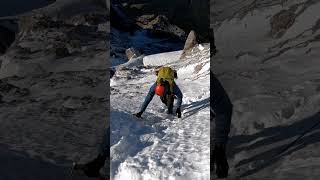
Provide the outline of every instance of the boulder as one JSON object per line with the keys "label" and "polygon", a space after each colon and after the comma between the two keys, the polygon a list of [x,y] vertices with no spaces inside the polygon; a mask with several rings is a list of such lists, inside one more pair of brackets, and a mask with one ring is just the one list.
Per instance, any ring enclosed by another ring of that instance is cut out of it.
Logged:
{"label": "boulder", "polygon": [[184,59],[187,55],[191,53],[192,49],[196,46],[197,46],[198,42],[197,43],[196,33],[192,30],[189,34],[185,43],[183,51],[181,56],[180,59]]}
{"label": "boulder", "polygon": [[131,59],[139,57],[141,55],[139,51],[134,48],[130,47],[132,48],[128,48],[125,53],[126,53],[126,58],[127,56],[128,60],[132,60]]}

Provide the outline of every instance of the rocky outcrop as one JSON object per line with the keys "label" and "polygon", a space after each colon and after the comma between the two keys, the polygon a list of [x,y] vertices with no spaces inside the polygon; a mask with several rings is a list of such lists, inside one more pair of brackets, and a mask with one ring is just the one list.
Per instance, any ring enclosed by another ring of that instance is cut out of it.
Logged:
{"label": "rocky outcrop", "polygon": [[184,59],[186,56],[191,54],[193,52],[191,52],[194,47],[197,46],[198,42],[197,43],[196,33],[192,30],[189,34],[184,46],[183,52],[182,53],[180,59]]}
{"label": "rocky outcrop", "polygon": [[19,32],[15,41],[1,58],[0,76],[0,94],[1,98],[0,109],[1,124],[0,129],[0,144],[10,144],[10,149],[19,150],[52,162],[63,163],[70,160],[86,161],[96,156],[96,151],[101,140],[107,122],[106,105],[108,103],[107,88],[109,74],[106,59],[108,53],[107,42],[107,32],[98,30],[98,25],[107,23],[107,19],[91,17],[84,21],[77,21],[78,25],[67,20],[95,13],[103,14],[99,8],[90,8],[91,12],[83,13],[83,9],[87,9],[87,7],[72,6],[72,2],[68,0],[69,6],[73,12],[65,12],[65,8],[57,4],[67,2],[59,0],[51,6],[18,16],[19,22]]}
{"label": "rocky outcrop", "polygon": [[[164,15],[169,19],[170,23],[175,25],[182,29],[186,32],[188,32],[193,29],[200,34],[199,40],[208,42],[209,33],[208,28],[210,24],[209,15],[209,2],[206,0],[189,1],[183,0],[174,0],[176,1],[168,0],[155,0],[151,1],[139,0],[137,1],[130,1],[132,2],[125,1],[130,5],[126,5],[125,12],[136,18],[141,20],[140,16],[147,15]],[[142,9],[136,8],[135,4],[143,4]]]}
{"label": "rocky outcrop", "polygon": [[295,11],[297,7],[294,7],[287,10],[282,10],[273,16],[270,21],[271,31],[271,33],[270,31],[272,37],[277,38],[281,37],[290,27],[294,24],[296,16]]}
{"label": "rocky outcrop", "polygon": [[151,21],[157,17],[153,14],[149,14],[151,15],[143,15],[136,18],[136,21],[137,25],[143,28],[145,27],[149,27],[149,29],[151,25],[150,24]]}
{"label": "rocky outcrop", "polygon": [[134,58],[136,58],[140,56],[141,55],[139,51],[136,49],[131,47],[131,48],[126,49],[126,53],[125,51],[127,59],[130,60]]}
{"label": "rocky outcrop", "polygon": [[184,30],[175,25],[171,23],[167,17],[163,15],[159,15],[155,17],[152,15],[148,16],[143,16],[138,18],[137,21],[137,25],[142,28],[145,29],[150,30],[153,34],[162,35],[168,35],[175,36],[181,39],[185,39],[185,34]]}

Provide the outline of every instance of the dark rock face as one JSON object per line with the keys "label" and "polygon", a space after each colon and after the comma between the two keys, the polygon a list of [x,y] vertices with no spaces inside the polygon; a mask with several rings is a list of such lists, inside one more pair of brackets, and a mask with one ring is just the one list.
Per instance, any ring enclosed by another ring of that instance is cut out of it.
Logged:
{"label": "dark rock face", "polygon": [[295,13],[296,8],[291,8],[288,10],[283,10],[278,13],[272,17],[270,21],[271,29],[271,36],[275,38],[278,38],[282,36],[286,31],[288,29],[294,24],[296,16]]}
{"label": "dark rock face", "polygon": [[[78,149],[85,162],[90,158],[101,138],[106,124],[106,103],[108,99],[106,87],[108,83],[106,58],[109,50],[106,45],[107,33],[98,31],[98,24],[104,24],[109,23],[100,14],[107,13],[97,8],[84,15],[81,9],[73,7],[74,11],[79,9],[80,14],[73,14],[67,17],[57,18],[55,12],[51,17],[49,12],[57,10],[51,6],[43,9],[34,11],[17,17],[19,27],[15,41],[0,59],[2,62],[0,70],[0,116],[1,121],[0,140],[1,144],[10,144],[10,148],[27,152],[33,151],[38,156],[58,162],[76,159],[73,149]],[[4,43],[3,38],[9,38],[7,29],[0,28],[1,46],[7,47],[8,43]],[[81,21],[79,25],[71,24],[66,20],[77,19],[77,17],[86,17],[85,21]],[[44,142],[58,148],[54,151],[43,146]],[[65,128],[69,128],[71,133],[66,132]],[[90,16],[99,12],[98,16]],[[68,14],[64,10],[61,14]],[[20,137],[26,137],[21,141]]]}
{"label": "dark rock face", "polygon": [[177,37],[180,39],[185,39],[185,34],[184,30],[175,25],[171,23],[167,17],[163,15],[158,15],[157,17],[153,18],[151,18],[155,16],[150,15],[152,16],[143,16],[138,19],[140,19],[140,23],[138,20],[137,25],[140,27],[144,29],[150,30],[150,32],[156,35],[173,36]]}
{"label": "dark rock face", "polygon": [[4,27],[1,27],[0,25],[0,54],[6,53],[5,52],[10,45],[14,42],[15,38],[15,32],[11,31],[8,29]]}
{"label": "dark rock face", "polygon": [[127,15],[124,11],[122,4],[117,1],[112,1],[110,8],[110,19],[112,26],[122,30],[129,31],[134,31],[136,27],[133,20],[127,16]]}
{"label": "dark rock face", "polygon": [[[209,14],[210,14],[209,10],[209,1],[205,0],[189,1],[191,0],[174,0],[176,1],[168,0],[154,0],[152,1],[139,0],[135,1],[127,1],[125,2],[131,4],[131,6],[127,5],[124,11],[131,16],[138,18],[144,15],[163,15],[167,17],[172,24],[176,25],[181,28],[186,32],[192,31],[192,29],[196,31],[199,35],[199,40],[209,42],[209,27],[210,23]],[[143,9],[137,9],[132,6],[134,4],[144,4]]]}

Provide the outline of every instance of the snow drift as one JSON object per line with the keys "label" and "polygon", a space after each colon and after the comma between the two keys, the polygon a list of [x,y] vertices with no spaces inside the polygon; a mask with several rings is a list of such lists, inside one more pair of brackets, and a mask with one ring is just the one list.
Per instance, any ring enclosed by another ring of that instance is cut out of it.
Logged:
{"label": "snow drift", "polygon": [[143,62],[144,66],[160,66],[171,63],[178,61],[181,55],[182,51],[173,51],[175,52],[159,53],[161,54],[151,55],[147,56],[143,58]]}

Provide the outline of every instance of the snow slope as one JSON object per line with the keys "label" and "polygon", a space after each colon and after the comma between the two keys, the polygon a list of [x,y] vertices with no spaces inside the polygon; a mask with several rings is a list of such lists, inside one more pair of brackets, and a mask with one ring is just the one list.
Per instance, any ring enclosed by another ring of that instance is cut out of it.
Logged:
{"label": "snow slope", "polygon": [[[117,71],[115,75],[111,80],[111,117],[110,121],[111,133],[111,179],[118,180],[149,180],[153,179],[174,180],[182,179],[187,180],[209,180],[210,176],[209,172],[210,164],[209,156],[210,152],[209,141],[210,137],[209,118],[209,83],[210,79],[209,74],[210,63],[209,52],[209,44],[205,44],[201,51],[197,46],[192,56],[188,57],[185,61],[180,61],[169,65],[178,71],[178,78],[176,82],[182,90],[184,96],[182,109],[183,114],[181,119],[166,114],[165,110],[159,98],[155,96],[143,115],[144,121],[139,121],[131,115],[137,112],[153,82],[155,82],[156,77],[153,73],[154,68],[130,68],[126,70]],[[157,61],[157,55],[152,55],[155,61]],[[160,60],[164,54],[161,54]]]}
{"label": "snow slope", "polygon": [[[319,59],[320,15],[319,11],[320,5],[319,1],[303,0],[284,1],[276,0],[251,0],[243,2],[233,0],[227,2],[219,0],[211,4],[213,8],[211,26],[215,28],[216,45],[219,52],[212,62],[214,74],[216,73],[229,94],[234,105],[234,110],[229,148],[229,159],[231,167],[231,179],[314,179],[320,175],[319,166],[320,146],[319,125],[312,130],[308,130],[313,124],[319,121],[320,97],[320,63]],[[310,131],[301,140],[294,144],[292,148],[275,158],[285,147],[305,130]]]}

